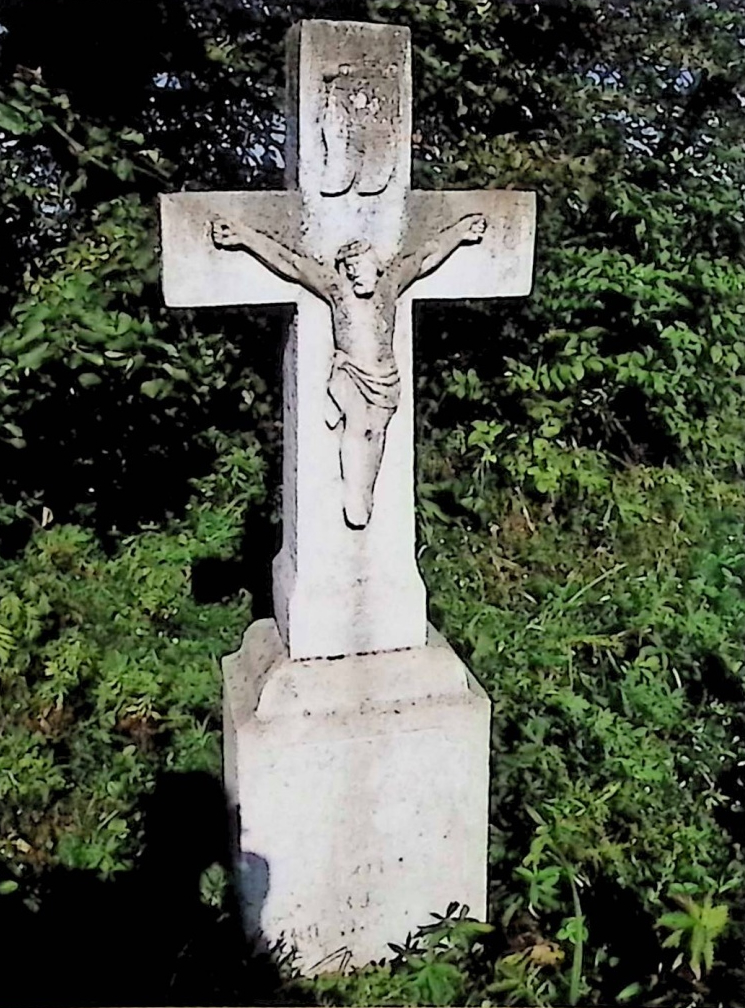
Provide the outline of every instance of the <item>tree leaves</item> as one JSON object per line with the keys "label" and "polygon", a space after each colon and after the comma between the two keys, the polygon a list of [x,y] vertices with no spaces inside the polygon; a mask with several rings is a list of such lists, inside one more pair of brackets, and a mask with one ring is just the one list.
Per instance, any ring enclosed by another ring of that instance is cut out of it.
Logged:
{"label": "tree leaves", "polygon": [[29,131],[29,126],[26,120],[20,111],[9,104],[4,103],[0,103],[0,130],[16,135],[20,135]]}

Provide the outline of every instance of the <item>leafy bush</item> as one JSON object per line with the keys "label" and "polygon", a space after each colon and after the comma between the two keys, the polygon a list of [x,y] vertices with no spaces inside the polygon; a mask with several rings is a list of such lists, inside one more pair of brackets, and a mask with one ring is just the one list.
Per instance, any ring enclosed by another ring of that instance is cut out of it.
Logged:
{"label": "leafy bush", "polygon": [[[635,900],[625,927],[659,918],[669,897],[678,895],[697,903],[734,898],[745,882],[738,842],[741,792],[726,792],[721,783],[736,770],[745,708],[745,690],[742,684],[745,556],[739,543],[745,514],[743,485],[684,469],[648,471],[641,467],[613,477],[610,491],[583,502],[563,518],[529,504],[502,507],[498,522],[480,533],[428,521],[428,547],[423,558],[439,623],[493,695],[494,709],[491,860],[494,874],[492,900],[508,941],[516,941],[531,918],[535,942],[557,941],[570,963],[583,927],[583,975],[616,997],[630,981],[643,985],[658,964],[632,944],[633,961],[596,968],[618,956],[621,934],[602,919],[609,909],[592,896],[602,881],[606,892],[633,892]],[[690,957],[697,974],[701,953]],[[612,989],[614,972],[625,979]]]}
{"label": "leafy bush", "polygon": [[157,769],[220,771],[220,682],[218,658],[235,646],[250,614],[246,597],[210,604],[198,604],[193,596],[190,574],[200,559],[227,560],[239,548],[246,503],[263,497],[263,465],[251,441],[226,452],[214,473],[199,483],[184,520],[123,538],[107,555],[90,530],[72,524],[38,529],[18,559],[0,561],[0,678],[3,696],[0,719],[0,855],[15,873],[59,864],[108,874],[129,867],[140,846],[137,800],[152,787]]}
{"label": "leafy bush", "polygon": [[[248,618],[248,598],[218,584],[203,603],[191,584],[200,564],[238,559],[247,585],[276,513],[276,495],[265,500],[265,474],[278,470],[277,361],[284,313],[166,312],[157,287],[156,193],[165,189],[280,185],[281,37],[290,16],[335,12],[411,25],[415,50],[415,183],[422,186],[533,188],[540,198],[536,284],[532,297],[492,305],[422,306],[418,311],[419,523],[423,565],[436,621],[489,689],[495,709],[490,855],[492,882],[489,934],[453,912],[396,949],[389,963],[304,986],[304,995],[338,1003],[733,1003],[743,930],[743,791],[739,755],[745,724],[743,670],[743,420],[745,249],[741,3],[640,0],[636,3],[502,4],[479,0],[392,0],[246,5],[202,0],[131,10],[75,63],[81,5],[54,4],[62,44],[47,46],[37,30],[35,4],[11,4],[0,51],[0,186],[3,195],[0,351],[0,852],[6,865],[0,900],[55,862],[111,875],[132,864],[139,852],[138,796],[150,789],[158,767],[217,770],[219,751],[217,656],[233,647]],[[202,880],[206,902],[218,905],[224,888],[215,874]],[[142,23],[139,64],[128,42]]]}
{"label": "leafy bush", "polygon": [[492,930],[490,926],[468,917],[468,908],[451,904],[443,917],[434,913],[435,923],[423,926],[413,935],[409,935],[404,946],[391,945],[394,955],[391,961],[345,973],[331,973],[321,976],[312,982],[300,980],[297,984],[299,990],[310,990],[322,1004],[365,1005],[407,1005],[411,1004],[448,1005],[460,1003],[473,983],[474,974],[484,960],[484,939]]}

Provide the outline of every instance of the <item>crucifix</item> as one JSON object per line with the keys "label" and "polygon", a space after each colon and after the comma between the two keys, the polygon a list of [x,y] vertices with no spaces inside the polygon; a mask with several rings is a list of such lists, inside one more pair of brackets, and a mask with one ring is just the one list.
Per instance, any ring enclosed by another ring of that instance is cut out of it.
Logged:
{"label": "crucifix", "polygon": [[535,194],[520,191],[416,190],[410,187],[411,86],[409,31],[403,27],[317,20],[301,22],[292,29],[288,40],[286,187],[285,191],[181,192],[161,197],[164,296],[170,306],[293,304],[296,309],[283,360],[283,541],[272,572],[275,618],[290,659],[328,658],[425,646],[427,638],[426,597],[415,559],[413,452],[412,302],[416,299],[492,298],[528,294],[532,282]]}
{"label": "crucifix", "polygon": [[224,761],[226,791],[237,820],[236,868],[245,932],[266,947],[282,939],[295,947],[304,972],[365,964],[454,900],[485,916],[489,802],[490,700],[468,669],[426,619],[426,598],[415,557],[412,338],[412,304],[415,299],[490,298],[528,294],[532,279],[535,195],[512,191],[421,191],[410,186],[411,78],[409,30],[398,26],[317,20],[301,22],[288,35],[286,189],[278,192],[180,192],[161,200],[164,294],[169,306],[291,304],[296,307],[283,355],[283,541],[273,569],[275,619],[256,621],[248,628],[239,651],[223,659]]}

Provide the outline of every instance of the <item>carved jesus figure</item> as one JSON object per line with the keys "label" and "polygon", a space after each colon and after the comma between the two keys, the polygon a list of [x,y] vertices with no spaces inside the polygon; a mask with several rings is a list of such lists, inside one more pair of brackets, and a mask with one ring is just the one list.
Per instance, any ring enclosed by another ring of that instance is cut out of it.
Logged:
{"label": "carved jesus figure", "polygon": [[327,425],[332,430],[340,428],[340,456],[344,518],[350,529],[364,529],[370,521],[373,505],[373,494],[384,451],[387,428],[400,402],[400,379],[392,348],[398,298],[418,279],[435,271],[460,245],[480,242],[488,225],[480,214],[470,214],[448,227],[413,253],[401,254],[384,265],[369,244],[363,241],[352,241],[338,249],[333,266],[291,249],[259,229],[218,218],[212,221],[212,238],[216,248],[247,252],[284,279],[301,285],[331,306],[334,353],[327,389]]}

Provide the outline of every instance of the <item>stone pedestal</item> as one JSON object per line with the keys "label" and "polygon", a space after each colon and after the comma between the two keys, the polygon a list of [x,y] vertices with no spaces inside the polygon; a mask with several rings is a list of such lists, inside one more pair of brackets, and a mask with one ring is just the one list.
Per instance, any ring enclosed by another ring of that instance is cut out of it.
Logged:
{"label": "stone pedestal", "polygon": [[485,916],[489,777],[490,702],[478,683],[446,642],[431,626],[426,647],[337,659],[289,660],[273,620],[259,620],[248,629],[240,651],[224,660],[225,787],[239,817],[238,877],[247,933],[267,948],[281,938],[298,949],[300,966],[306,974],[363,964],[391,954],[387,943],[399,941],[453,901],[467,904],[475,917]]}

